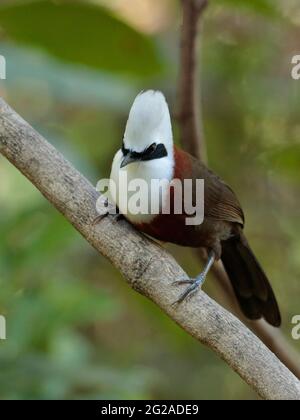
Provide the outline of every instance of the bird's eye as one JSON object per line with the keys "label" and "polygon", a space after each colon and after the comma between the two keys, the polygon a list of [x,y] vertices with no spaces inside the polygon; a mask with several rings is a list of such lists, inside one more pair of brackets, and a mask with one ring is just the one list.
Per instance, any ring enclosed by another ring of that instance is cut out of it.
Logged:
{"label": "bird's eye", "polygon": [[156,149],[157,146],[156,143],[151,144],[148,148],[147,151],[148,154],[152,154]]}

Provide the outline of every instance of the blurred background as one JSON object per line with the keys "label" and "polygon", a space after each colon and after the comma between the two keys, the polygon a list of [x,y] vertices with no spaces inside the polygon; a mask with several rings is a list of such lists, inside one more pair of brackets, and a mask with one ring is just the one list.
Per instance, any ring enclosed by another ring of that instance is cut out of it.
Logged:
{"label": "blurred background", "polygon": [[[23,176],[0,155],[0,313],[7,317],[7,341],[0,341],[0,398],[49,398],[249,399],[257,398],[248,386],[213,353],[197,343],[172,322],[153,304],[131,290],[109,262],[97,254]],[[0,52],[7,60],[7,80],[0,81],[0,95],[66,156],[93,183],[109,174],[112,157],[120,145],[128,112],[135,95],[143,88],[162,89],[175,112],[180,18],[180,4],[177,0],[1,1],[0,7]],[[300,343],[291,339],[291,317],[300,313],[300,220],[299,216],[300,154],[300,83],[291,78],[291,56],[300,53],[300,5],[298,0],[213,0],[207,10],[203,29],[201,83],[204,124],[210,166],[232,186],[240,198],[246,214],[246,233],[269,276],[279,299],[284,321],[283,329],[288,341],[300,352]],[[192,251],[169,247],[177,259],[192,276],[201,268]],[[215,282],[211,279],[205,283],[205,290],[214,298],[218,292]]]}

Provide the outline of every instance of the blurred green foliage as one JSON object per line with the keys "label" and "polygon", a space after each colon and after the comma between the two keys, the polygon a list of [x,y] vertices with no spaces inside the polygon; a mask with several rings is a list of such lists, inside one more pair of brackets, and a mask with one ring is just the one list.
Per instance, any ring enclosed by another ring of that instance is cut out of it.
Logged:
{"label": "blurred green foliage", "polygon": [[[105,259],[99,256],[49,204],[30,183],[7,162],[0,157],[0,314],[7,316],[7,341],[0,341],[0,398],[162,398],[245,399],[256,398],[251,390],[221,361],[177,327],[155,306],[129,289],[120,276]],[[300,83],[291,79],[291,57],[300,51],[300,27],[294,19],[300,9],[292,0],[277,1],[257,0],[238,1],[219,0],[211,3],[205,17],[201,79],[204,122],[210,165],[233,186],[245,207],[247,235],[272,280],[282,308],[286,336],[290,337],[292,315],[299,314],[300,236],[299,207],[300,123],[299,119]],[[173,111],[175,106],[178,53],[179,8],[176,1],[152,0],[151,6],[162,23],[151,36],[141,29],[146,16],[143,7],[147,0],[132,3],[122,0],[123,8],[109,7],[100,0],[91,3],[74,1],[10,1],[0,5],[0,51],[7,59],[7,80],[0,82],[1,93],[14,108],[58,148],[93,182],[109,174],[112,157],[120,144],[130,104],[139,90],[150,87],[162,89],[167,95]],[[170,247],[175,256],[192,276],[200,269],[192,251]],[[223,302],[212,278],[205,286],[208,293]],[[168,4],[170,12],[166,13],[162,3]],[[300,343],[293,344],[300,350]]]}
{"label": "blurred green foliage", "polygon": [[82,64],[98,69],[105,70],[113,73],[118,72],[138,77],[155,75],[162,70],[162,62],[159,58],[152,40],[139,33],[100,7],[87,2],[54,2],[50,0],[37,1],[8,4],[0,9],[0,15],[1,27],[10,38],[17,42],[24,44],[41,47],[50,53],[66,61]]}
{"label": "blurred green foliage", "polygon": [[227,6],[231,6],[236,9],[236,8],[240,9],[240,8],[264,15],[266,17],[274,17],[278,16],[278,14],[276,8],[276,0],[275,2],[270,0],[216,0],[217,5],[218,3],[223,4]]}

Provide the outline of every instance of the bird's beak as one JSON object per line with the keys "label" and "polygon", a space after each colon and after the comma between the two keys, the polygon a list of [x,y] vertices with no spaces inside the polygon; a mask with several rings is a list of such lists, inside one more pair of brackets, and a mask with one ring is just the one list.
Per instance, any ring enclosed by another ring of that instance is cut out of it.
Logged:
{"label": "bird's beak", "polygon": [[123,158],[123,159],[120,165],[120,168],[123,168],[129,164],[137,161],[136,157],[133,157],[130,152]]}

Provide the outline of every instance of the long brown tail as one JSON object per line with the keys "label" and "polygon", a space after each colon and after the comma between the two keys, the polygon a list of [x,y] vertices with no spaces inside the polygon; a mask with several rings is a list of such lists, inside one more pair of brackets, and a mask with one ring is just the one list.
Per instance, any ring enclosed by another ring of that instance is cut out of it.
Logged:
{"label": "long brown tail", "polygon": [[246,317],[252,320],[256,320],[264,317],[267,322],[276,327],[281,326],[281,317],[278,305],[274,293],[268,280],[263,270],[249,246],[245,237],[241,233],[240,237],[227,240],[222,243],[222,261],[226,271],[232,283],[233,287],[241,308]]}

